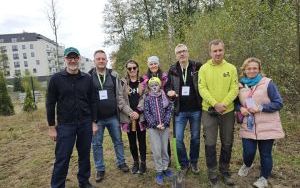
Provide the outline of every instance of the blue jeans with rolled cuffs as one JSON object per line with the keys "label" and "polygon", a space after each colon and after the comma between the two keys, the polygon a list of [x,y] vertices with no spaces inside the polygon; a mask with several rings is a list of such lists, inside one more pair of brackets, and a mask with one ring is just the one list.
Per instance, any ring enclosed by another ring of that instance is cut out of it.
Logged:
{"label": "blue jeans with rolled cuffs", "polygon": [[[194,111],[192,112],[179,112],[179,114],[175,116],[176,139],[177,152],[179,161],[182,168],[186,168],[191,163],[193,164],[197,164],[199,156],[200,146],[200,141],[201,119],[201,111]],[[190,126],[190,148],[189,157],[188,159],[186,148],[184,142],[184,133],[188,122],[189,122]]]}
{"label": "blue jeans with rolled cuffs", "polygon": [[114,116],[109,118],[98,120],[98,130],[96,134],[93,137],[92,143],[95,166],[95,167],[97,171],[105,171],[105,166],[103,152],[103,143],[104,131],[106,127],[112,140],[117,161],[116,160],[117,166],[118,166],[125,163],[124,152],[124,148],[121,136],[121,131],[118,119],[116,116]]}

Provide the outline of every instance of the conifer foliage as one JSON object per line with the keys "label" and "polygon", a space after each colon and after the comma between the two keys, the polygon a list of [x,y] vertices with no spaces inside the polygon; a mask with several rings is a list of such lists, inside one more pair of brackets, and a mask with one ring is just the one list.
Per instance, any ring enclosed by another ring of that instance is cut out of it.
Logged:
{"label": "conifer foliage", "polygon": [[20,91],[21,92],[25,92],[25,90],[22,84],[22,80],[21,77],[18,76],[14,78],[14,90],[15,92]]}
{"label": "conifer foliage", "polygon": [[0,71],[0,115],[6,116],[13,115],[14,113],[14,109],[10,96],[8,94],[7,88],[6,81],[4,77],[3,72]]}
{"label": "conifer foliage", "polygon": [[23,111],[30,112],[34,111],[35,109],[36,111],[36,108],[33,97],[31,90],[30,90],[28,86],[25,90],[26,90],[26,95],[24,101],[23,107]]}

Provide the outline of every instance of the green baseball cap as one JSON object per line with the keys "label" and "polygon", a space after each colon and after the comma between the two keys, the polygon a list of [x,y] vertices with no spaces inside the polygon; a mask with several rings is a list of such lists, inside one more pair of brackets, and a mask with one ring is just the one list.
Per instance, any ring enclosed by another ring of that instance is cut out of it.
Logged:
{"label": "green baseball cap", "polygon": [[68,47],[70,48],[66,48],[64,51],[64,56],[68,56],[70,53],[74,53],[78,55],[79,57],[80,55],[80,54],[78,50],[79,49],[77,49],[73,47]]}

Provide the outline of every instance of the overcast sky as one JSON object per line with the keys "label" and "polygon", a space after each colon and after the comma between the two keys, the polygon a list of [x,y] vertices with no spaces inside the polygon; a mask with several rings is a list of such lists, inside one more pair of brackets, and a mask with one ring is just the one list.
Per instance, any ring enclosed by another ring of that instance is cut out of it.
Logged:
{"label": "overcast sky", "polygon": [[[79,49],[82,55],[92,59],[94,50],[103,49],[110,53],[111,48],[104,47],[104,35],[102,27],[103,21],[103,15],[104,6],[107,0],[56,0],[57,6],[58,19],[60,23],[58,31],[58,42],[66,47],[73,46]],[[1,0],[0,21],[0,34],[5,34],[20,33],[24,31],[29,32],[33,32],[41,34],[55,41],[55,38],[50,26],[47,16],[47,8],[51,1],[49,0]]]}

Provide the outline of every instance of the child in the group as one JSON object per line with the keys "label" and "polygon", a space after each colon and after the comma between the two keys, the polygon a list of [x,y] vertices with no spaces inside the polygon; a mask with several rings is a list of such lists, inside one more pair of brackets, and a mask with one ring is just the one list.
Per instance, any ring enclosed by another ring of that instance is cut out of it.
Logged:
{"label": "child in the group", "polygon": [[156,171],[157,171],[156,177],[155,179],[157,184],[162,185],[164,177],[171,178],[173,174],[169,168],[168,170],[169,159],[168,150],[167,152],[168,147],[169,127],[170,121],[172,114],[172,110],[173,104],[169,101],[164,92],[161,88],[161,80],[157,77],[153,77],[148,81],[149,93],[146,94],[144,104],[144,113],[145,119],[147,123],[147,127],[149,130],[150,142]]}

